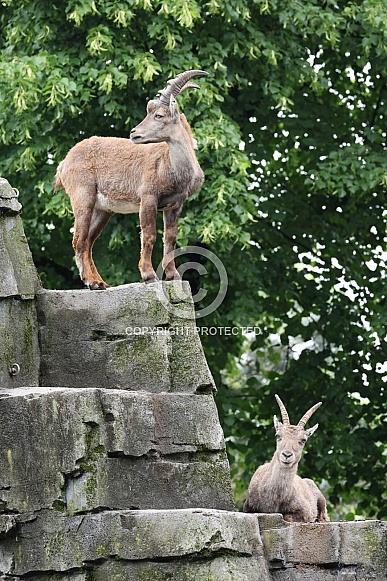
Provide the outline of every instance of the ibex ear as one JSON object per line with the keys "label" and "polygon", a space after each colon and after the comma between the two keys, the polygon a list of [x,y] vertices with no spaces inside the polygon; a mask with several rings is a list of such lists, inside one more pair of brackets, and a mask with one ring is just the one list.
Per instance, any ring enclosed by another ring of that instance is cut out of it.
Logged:
{"label": "ibex ear", "polygon": [[276,433],[278,432],[278,431],[283,425],[277,418],[275,414],[274,416],[274,425]]}
{"label": "ibex ear", "polygon": [[319,426],[318,422],[317,424],[310,428],[305,430],[306,434],[307,432],[308,437],[309,437],[316,431]]}
{"label": "ibex ear", "polygon": [[172,94],[170,97],[170,99],[169,108],[171,116],[171,117],[174,121],[177,117],[179,113],[178,112],[176,104],[176,100],[174,98]]}

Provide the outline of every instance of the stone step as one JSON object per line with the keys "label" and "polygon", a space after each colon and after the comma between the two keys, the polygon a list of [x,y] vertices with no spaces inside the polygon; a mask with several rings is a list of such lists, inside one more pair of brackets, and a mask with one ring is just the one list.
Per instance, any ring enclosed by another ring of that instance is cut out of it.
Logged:
{"label": "stone step", "polygon": [[118,390],[41,388],[18,388],[0,391],[0,511],[33,512],[54,507],[68,514],[105,509],[133,508],[142,509],[161,508],[169,509],[200,507],[230,510],[234,508],[225,445],[216,407],[212,395],[174,394],[156,394]]}
{"label": "stone step", "polygon": [[346,522],[308,523],[286,523],[280,514],[258,514],[259,527],[266,557],[270,568],[273,581],[385,581],[387,577],[387,522],[374,520]]}
{"label": "stone step", "polygon": [[135,283],[100,291],[79,290],[75,291],[58,291],[42,290],[37,296],[37,304],[41,353],[40,384],[53,387],[64,386],[80,388],[89,387],[114,388],[155,392],[213,393],[215,386],[205,358],[197,330],[189,284],[185,281],[147,284]]}
{"label": "stone step", "polygon": [[13,579],[27,578],[34,580],[66,579],[73,581],[166,581],[268,581],[270,577],[263,553],[263,546],[260,538],[257,519],[254,515],[223,511],[198,509],[183,510],[111,511],[66,517],[52,511],[42,511],[31,520],[14,525],[17,530],[17,540],[9,535],[2,545],[3,554],[0,564],[4,577],[11,574]]}

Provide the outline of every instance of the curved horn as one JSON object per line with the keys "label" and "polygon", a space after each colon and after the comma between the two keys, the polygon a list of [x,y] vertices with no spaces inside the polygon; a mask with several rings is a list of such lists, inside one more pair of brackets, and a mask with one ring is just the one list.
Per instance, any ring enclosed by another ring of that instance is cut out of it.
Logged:
{"label": "curved horn", "polygon": [[305,425],[312,415],[322,404],[322,402],[318,402],[318,403],[311,407],[303,416],[298,423],[297,427],[305,428]]}
{"label": "curved horn", "polygon": [[283,403],[277,394],[275,394],[275,397],[279,406],[281,413],[282,420],[284,425],[290,425],[290,422],[288,413]]}
{"label": "curved horn", "polygon": [[181,88],[180,93],[189,88],[201,89],[200,88],[200,86],[198,84],[190,82],[188,82]]}
{"label": "curved horn", "polygon": [[193,83],[189,83],[190,79],[195,76],[206,76],[210,73],[200,70],[190,70],[179,74],[173,79],[169,80],[166,87],[164,89],[160,90],[157,96],[161,104],[169,106],[171,94],[175,98],[181,91],[186,89],[190,87],[199,88],[199,86]]}

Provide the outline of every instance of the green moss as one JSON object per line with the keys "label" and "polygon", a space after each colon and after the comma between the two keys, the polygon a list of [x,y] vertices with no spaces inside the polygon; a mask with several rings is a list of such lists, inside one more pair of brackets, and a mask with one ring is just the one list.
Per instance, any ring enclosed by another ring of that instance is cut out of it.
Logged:
{"label": "green moss", "polygon": [[87,507],[83,508],[90,508],[96,503],[98,488],[98,476],[96,472],[94,473],[88,473],[85,479],[84,484],[84,490],[86,498],[87,503]]}
{"label": "green moss", "polygon": [[[204,485],[211,488],[221,485],[225,482],[228,482],[230,478],[228,467],[221,459],[216,461],[205,453],[199,453],[194,455],[191,461],[193,465],[192,481],[197,481],[198,485],[202,486]],[[224,461],[226,461],[226,457],[224,457]]]}
{"label": "green moss", "polygon": [[24,344],[25,348],[32,349],[33,343],[33,328],[32,324],[30,320],[27,320],[25,326],[23,330],[23,334]]}
{"label": "green moss", "polygon": [[171,575],[167,573],[163,573],[161,570],[157,570],[154,566],[150,565],[145,567],[138,573],[137,581],[171,581]]}
{"label": "green moss", "polygon": [[70,496],[67,501],[67,509],[70,515],[80,511],[90,510],[100,505],[100,497],[107,485],[107,477],[105,464],[100,461],[106,458],[106,452],[105,448],[101,443],[100,428],[98,424],[93,422],[87,422],[84,438],[85,446],[84,456],[79,463],[80,476],[73,477],[67,485],[68,488],[70,483],[74,485],[70,489]]}
{"label": "green moss", "polygon": [[263,531],[261,531],[261,535],[265,550],[266,555],[271,554],[272,548],[278,544],[278,531],[275,529],[267,529]]}
{"label": "green moss", "polygon": [[[164,358],[161,357],[161,349],[163,345],[163,341],[160,341],[160,337],[156,335],[155,337],[151,334],[147,335],[141,336],[132,344],[132,351],[134,360],[139,362],[145,369],[150,367],[156,370],[157,369],[164,364]],[[158,376],[158,370],[156,374]]]}
{"label": "green moss", "polygon": [[[7,255],[12,266],[12,277],[16,280],[18,289],[18,294],[22,295],[33,296],[36,294],[39,285],[39,281],[37,273],[24,232],[22,221],[20,216],[1,216],[0,225],[1,231],[7,233],[4,237],[4,247]],[[4,220],[3,225],[1,222]]]}
{"label": "green moss", "polygon": [[0,359],[5,362],[8,368],[14,362],[15,352],[15,325],[12,321],[13,299],[2,299],[0,307],[0,332],[1,336],[0,351]]}
{"label": "green moss", "polygon": [[148,383],[153,384],[159,382],[161,376],[165,374],[167,362],[165,355],[163,351],[164,342],[158,338],[150,335],[137,335],[133,337],[115,342],[115,350],[111,360],[111,365],[119,370],[128,369],[146,384]]}
{"label": "green moss", "polygon": [[80,466],[85,471],[89,471],[93,469],[96,461],[105,455],[105,449],[101,442],[100,426],[98,424],[91,422],[86,423],[85,440],[85,454]]}
{"label": "green moss", "polygon": [[[5,388],[8,384],[13,387],[19,385],[24,381],[29,381],[24,385],[37,385],[39,372],[39,350],[38,346],[36,313],[34,301],[30,300],[20,300],[13,298],[10,298],[1,300],[0,309],[0,359],[3,363],[3,369],[2,378]],[[16,362],[20,367],[20,374],[15,376],[9,376],[8,369]]]}
{"label": "green moss", "polygon": [[137,547],[143,551],[144,553],[151,552],[153,542],[151,534],[152,529],[154,529],[154,524],[151,522],[147,522],[141,526],[141,531],[136,535],[135,540]]}
{"label": "green moss", "polygon": [[60,500],[55,500],[52,505],[52,508],[56,511],[62,513],[66,513],[67,511],[66,503]]}
{"label": "green moss", "polygon": [[7,461],[9,465],[11,473],[13,470],[13,464],[12,451],[13,450],[9,449],[7,451]]}
{"label": "green moss", "polygon": [[104,446],[100,444],[101,439],[100,434],[100,428],[98,424],[89,423],[91,424],[86,424],[85,443],[85,452],[83,460],[80,463],[80,470],[85,474],[84,486],[83,486],[86,498],[87,506],[92,507],[96,502],[99,486],[99,474],[98,465],[101,458],[105,457],[106,453]]}
{"label": "green moss", "polygon": [[363,536],[364,557],[366,562],[373,566],[383,567],[383,565],[387,571],[387,555],[385,539],[384,537],[384,545],[379,531],[375,530],[375,526],[371,526],[365,530],[364,529]]}
{"label": "green moss", "polygon": [[115,352],[113,357],[114,361],[115,364],[120,367],[123,365],[127,364],[128,358],[128,349],[127,340],[121,340],[116,342],[115,348]]}
{"label": "green moss", "polygon": [[101,558],[107,555],[107,551],[106,547],[102,545],[98,545],[96,548],[96,554],[97,558]]}
{"label": "green moss", "polygon": [[[58,532],[52,535],[50,539],[46,542],[45,547],[45,551],[47,563],[50,568],[55,568],[53,565],[60,557],[65,554],[67,547],[67,542],[66,535],[62,532]],[[54,562],[51,562],[53,558]]]}

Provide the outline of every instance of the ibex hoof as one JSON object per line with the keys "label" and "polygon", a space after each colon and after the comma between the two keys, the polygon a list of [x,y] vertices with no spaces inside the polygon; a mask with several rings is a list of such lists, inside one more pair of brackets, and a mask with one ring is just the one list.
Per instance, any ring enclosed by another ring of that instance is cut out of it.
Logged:
{"label": "ibex hoof", "polygon": [[167,276],[166,277],[166,281],[181,281],[182,279],[177,270],[173,275]]}
{"label": "ibex hoof", "polygon": [[157,282],[159,281],[159,279],[156,275],[148,278],[144,278],[143,281],[143,282],[147,284]]}
{"label": "ibex hoof", "polygon": [[99,281],[94,281],[88,284],[90,290],[105,290],[110,287],[108,285],[102,281],[98,282]]}

